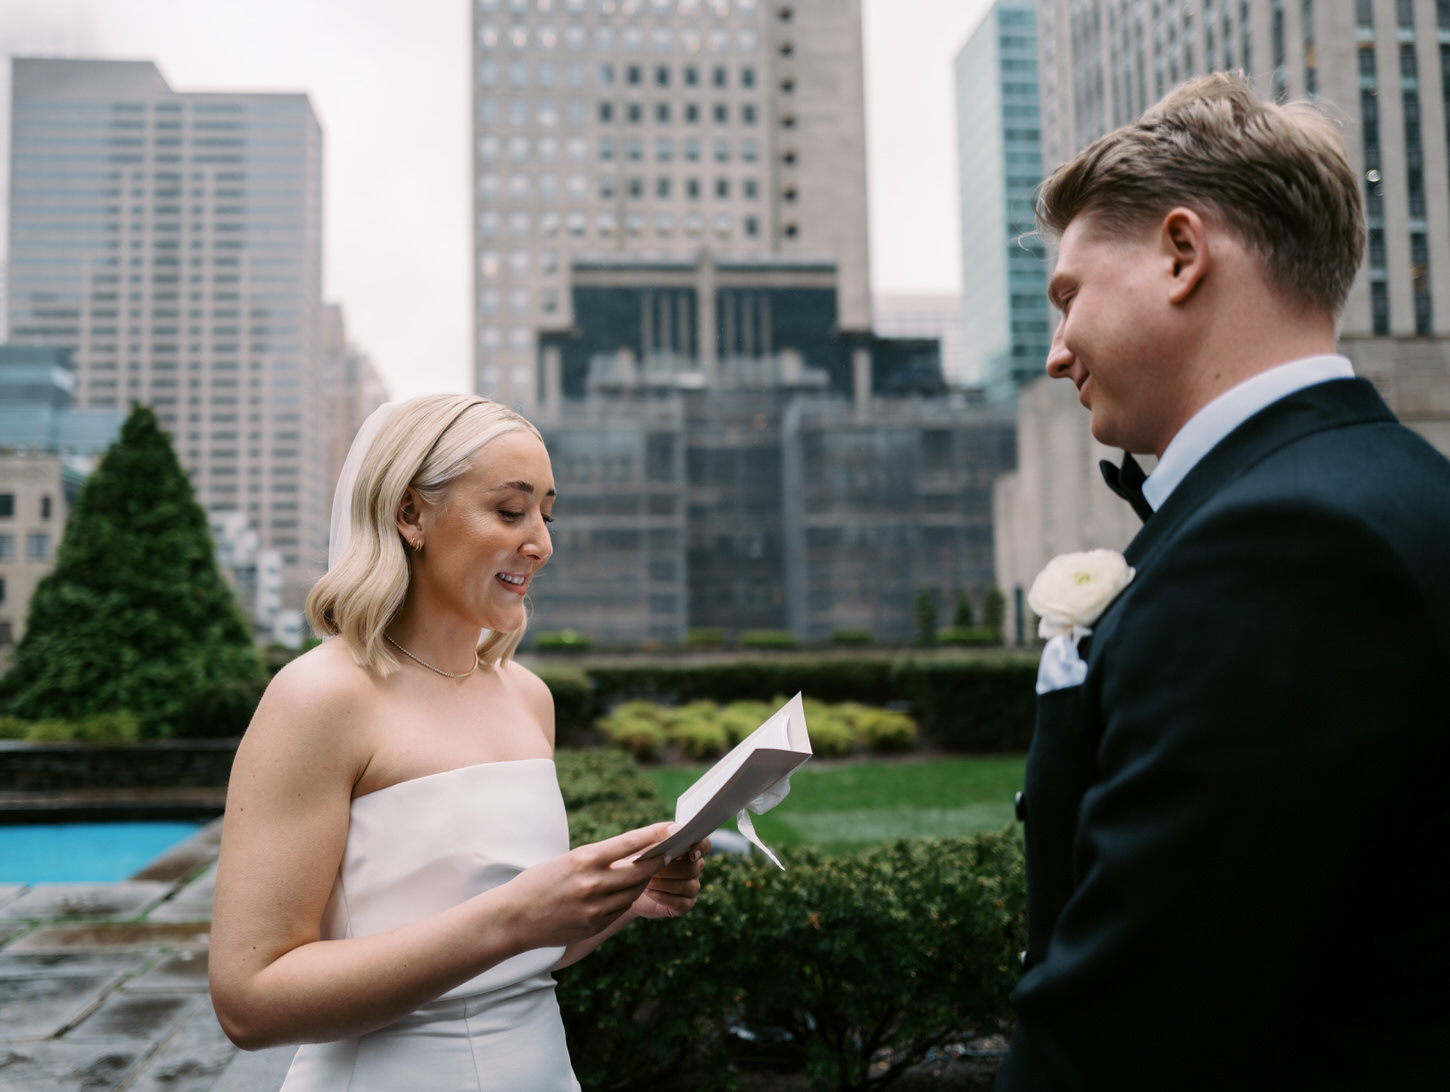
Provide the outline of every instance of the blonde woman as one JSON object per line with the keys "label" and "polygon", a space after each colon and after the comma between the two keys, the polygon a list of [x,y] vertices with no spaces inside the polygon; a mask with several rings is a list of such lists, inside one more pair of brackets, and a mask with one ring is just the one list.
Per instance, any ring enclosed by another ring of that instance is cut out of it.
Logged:
{"label": "blonde woman", "polygon": [[549,527],[556,489],[541,436],[522,416],[483,398],[439,394],[387,406],[370,417],[353,444],[334,501],[331,566],[307,601],[310,624],[330,639],[284,668],[269,687],[238,751],[228,793],[210,952],[212,998],[223,1029],[244,1049],[302,1042],[284,1092],[576,1090],[549,971],[577,960],[633,918],[679,916],[693,907],[705,843],[677,862],[632,860],[670,829],[662,823],[572,851],[553,765],[553,707],[546,685],[511,658],[525,627],[525,593],[551,553]]}

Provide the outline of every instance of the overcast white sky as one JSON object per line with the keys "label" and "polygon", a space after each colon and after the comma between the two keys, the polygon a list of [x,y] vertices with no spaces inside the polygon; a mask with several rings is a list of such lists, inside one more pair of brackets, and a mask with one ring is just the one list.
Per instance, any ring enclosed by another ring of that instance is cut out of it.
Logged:
{"label": "overcast white sky", "polygon": [[[323,126],[325,167],[324,292],[344,307],[351,339],[371,356],[397,396],[466,387],[471,331],[469,0],[0,0],[0,55],[66,56],[153,60],[177,91],[306,91]],[[960,285],[952,60],[991,0],[863,0],[873,284],[877,291],[957,291]],[[8,154],[9,62],[0,78],[0,162]]]}

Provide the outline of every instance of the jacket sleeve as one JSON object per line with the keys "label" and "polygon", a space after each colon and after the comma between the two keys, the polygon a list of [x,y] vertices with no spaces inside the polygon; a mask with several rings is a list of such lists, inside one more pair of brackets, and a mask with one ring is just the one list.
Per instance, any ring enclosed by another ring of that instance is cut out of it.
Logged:
{"label": "jacket sleeve", "polygon": [[[1101,733],[1097,754],[1100,779],[1082,797],[1072,854],[1073,884],[1041,962],[1026,972],[1014,996],[1019,1031],[999,1088],[1158,1088],[1280,1087],[1384,1087],[1386,1050],[1407,1079],[1446,1065],[1427,1050],[1445,1030],[1445,946],[1430,862],[1443,857],[1447,836],[1444,777],[1450,728],[1444,696],[1450,672],[1422,591],[1378,528],[1322,504],[1278,502],[1209,505],[1138,579],[1095,633],[1091,671],[1083,696],[1085,724]],[[1379,1058],[1373,1079],[1354,1068]]]}

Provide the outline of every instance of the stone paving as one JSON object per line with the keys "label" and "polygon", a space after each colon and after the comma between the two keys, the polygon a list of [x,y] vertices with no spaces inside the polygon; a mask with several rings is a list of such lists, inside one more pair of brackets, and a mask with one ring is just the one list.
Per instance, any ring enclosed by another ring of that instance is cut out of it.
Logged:
{"label": "stone paving", "polygon": [[293,1049],[242,1054],[227,1040],[216,1021],[208,996],[207,959],[216,852],[220,836],[219,819],[129,881],[110,884],[0,884],[0,1092],[277,1092]]}

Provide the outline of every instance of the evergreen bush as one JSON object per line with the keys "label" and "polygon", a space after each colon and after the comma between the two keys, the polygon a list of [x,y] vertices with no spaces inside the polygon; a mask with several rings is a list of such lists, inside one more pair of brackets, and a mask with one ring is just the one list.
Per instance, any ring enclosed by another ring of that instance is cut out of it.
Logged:
{"label": "evergreen bush", "polygon": [[747,630],[741,634],[738,643],[741,648],[752,649],[792,649],[798,646],[799,640],[792,631],[763,629],[759,630]]}
{"label": "evergreen bush", "polygon": [[911,660],[899,662],[893,674],[894,691],[908,698],[922,730],[945,749],[967,752],[1020,752],[1028,749],[1035,721],[1037,665],[1032,658],[1007,654],[995,656],[980,656],[967,660]]}
{"label": "evergreen bush", "polygon": [[863,627],[842,627],[831,631],[831,644],[840,647],[862,647],[871,645],[873,638],[871,630]]}
{"label": "evergreen bush", "polygon": [[952,647],[990,647],[1000,643],[996,632],[988,628],[971,626],[963,627],[954,626],[941,629],[937,632],[936,641],[938,645]]}
{"label": "evergreen bush", "polygon": [[535,672],[551,691],[555,712],[555,732],[556,744],[565,745],[579,740],[592,726],[592,690],[588,676],[577,667],[550,664],[536,667]]}
{"label": "evergreen bush", "polygon": [[1003,631],[1006,609],[1005,599],[999,586],[993,581],[983,594],[981,626],[995,635],[995,644],[1003,644]]}
{"label": "evergreen bush", "polygon": [[541,631],[532,635],[534,649],[539,652],[585,652],[591,647],[592,641],[588,635],[569,629],[559,631]]}
{"label": "evergreen bush", "polygon": [[122,710],[138,716],[145,736],[176,735],[187,705],[198,693],[221,683],[258,684],[266,677],[248,625],[218,571],[206,518],[166,436],[149,407],[136,406],[77,498],[57,553],[55,569],[38,585],[12,669],[0,680],[0,708],[20,718],[77,720]]}

